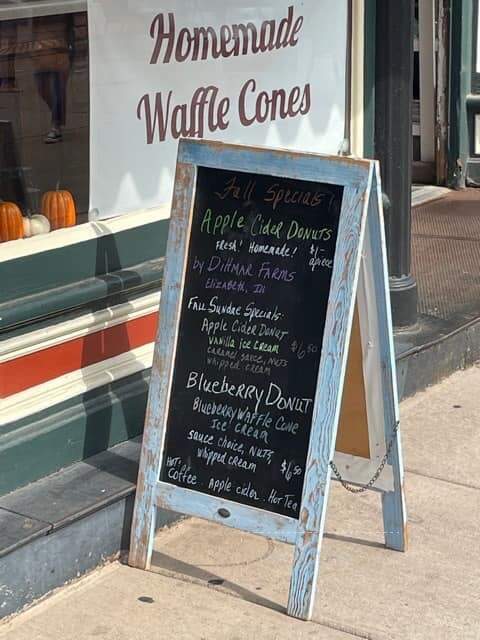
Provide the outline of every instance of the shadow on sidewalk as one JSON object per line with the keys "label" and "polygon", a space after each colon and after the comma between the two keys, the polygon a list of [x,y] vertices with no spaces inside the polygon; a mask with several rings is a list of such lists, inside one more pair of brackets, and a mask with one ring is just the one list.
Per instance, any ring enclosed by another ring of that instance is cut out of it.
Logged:
{"label": "shadow on sidewalk", "polygon": [[361,539],[343,535],[330,533],[325,533],[323,537],[336,541],[343,542],[365,546],[369,547],[385,549],[385,544],[383,543]]}
{"label": "shadow on sidewalk", "polygon": [[[201,567],[183,561],[161,552],[154,550],[152,554],[152,571],[183,581],[194,581],[210,587],[217,587],[220,591],[234,595],[248,602],[266,607],[278,612],[285,613],[285,607],[275,602],[226,579]],[[326,533],[325,537],[336,541],[376,548],[385,548],[384,544],[331,533]]]}
{"label": "shadow on sidewalk", "polygon": [[159,573],[165,573],[170,577],[181,580],[193,581],[205,584],[210,587],[220,587],[220,591],[235,595],[248,602],[269,608],[280,613],[285,613],[285,607],[256,593],[229,581],[216,574],[212,573],[194,565],[187,563],[160,552],[154,550],[152,554],[152,569]]}

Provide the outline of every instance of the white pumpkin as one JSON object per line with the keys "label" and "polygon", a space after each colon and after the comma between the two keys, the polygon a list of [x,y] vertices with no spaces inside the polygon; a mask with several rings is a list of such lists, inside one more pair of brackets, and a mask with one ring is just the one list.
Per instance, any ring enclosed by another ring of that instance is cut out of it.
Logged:
{"label": "white pumpkin", "polygon": [[24,231],[24,237],[30,237],[43,234],[50,232],[50,222],[45,216],[40,214],[36,214],[30,218],[24,217],[23,221]]}

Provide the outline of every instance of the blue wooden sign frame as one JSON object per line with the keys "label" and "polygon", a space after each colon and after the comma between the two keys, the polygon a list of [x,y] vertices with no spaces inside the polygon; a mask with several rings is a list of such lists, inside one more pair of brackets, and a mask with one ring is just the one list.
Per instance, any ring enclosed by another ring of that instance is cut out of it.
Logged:
{"label": "blue wooden sign frame", "polygon": [[[378,366],[375,377],[375,389],[380,388],[380,406],[386,443],[393,439],[387,462],[392,478],[391,489],[382,493],[386,547],[402,551],[406,549],[406,512],[403,488],[403,471],[399,433],[393,433],[398,419],[394,357],[378,164],[374,161],[192,140],[181,140],[179,146],[163,286],[160,307],[160,320],[154,355],[131,537],[129,564],[146,570],[150,566],[157,506],[198,517],[295,545],[295,550],[287,613],[307,621],[312,615],[331,474],[351,329],[360,273],[363,290],[369,289],[368,299],[359,304],[361,323],[366,324],[365,312],[373,319]],[[289,517],[159,481],[176,349],[196,185],[197,167],[208,167],[340,185],[344,188],[335,255],[317,383],[299,519]]]}

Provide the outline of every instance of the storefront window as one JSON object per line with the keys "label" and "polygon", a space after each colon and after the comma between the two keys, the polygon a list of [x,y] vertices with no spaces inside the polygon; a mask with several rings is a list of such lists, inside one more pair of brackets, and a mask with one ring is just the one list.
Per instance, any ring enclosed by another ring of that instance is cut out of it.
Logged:
{"label": "storefront window", "polygon": [[[43,0],[24,0],[17,2],[0,1],[0,201],[0,241],[7,241],[81,223],[87,221],[89,190],[89,90],[88,31],[86,3],[75,0],[66,0],[48,3]],[[22,215],[22,228],[17,224],[18,212]],[[45,216],[48,222],[37,215]]]}

